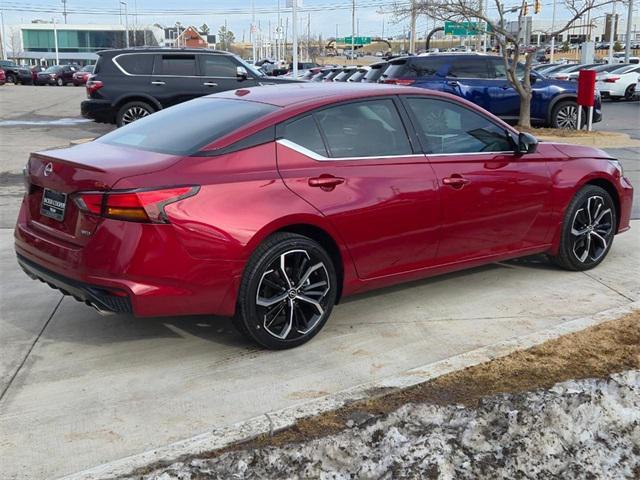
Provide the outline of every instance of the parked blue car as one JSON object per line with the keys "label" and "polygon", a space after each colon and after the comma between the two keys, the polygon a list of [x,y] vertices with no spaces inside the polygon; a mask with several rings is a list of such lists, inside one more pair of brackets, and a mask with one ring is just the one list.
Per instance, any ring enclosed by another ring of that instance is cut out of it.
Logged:
{"label": "parked blue car", "polygon": [[[507,79],[504,61],[500,56],[480,54],[433,54],[422,56],[411,56],[393,59],[379,81],[383,83],[409,85],[451,93],[469,100],[508,122],[517,122],[519,115],[519,96]],[[534,124],[556,128],[575,128],[577,123],[577,82],[553,80],[532,70],[531,77],[533,93],[531,105],[531,120]],[[602,118],[600,94],[596,93],[593,122],[599,122]],[[524,73],[524,66],[519,65],[520,78]]]}

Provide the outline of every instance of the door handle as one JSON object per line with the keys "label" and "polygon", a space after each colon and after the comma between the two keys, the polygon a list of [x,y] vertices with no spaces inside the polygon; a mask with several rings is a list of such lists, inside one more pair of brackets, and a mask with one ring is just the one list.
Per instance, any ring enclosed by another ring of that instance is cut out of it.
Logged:
{"label": "door handle", "polygon": [[504,90],[509,90],[507,89],[511,88],[511,86],[507,84],[503,85],[501,88]]}
{"label": "door handle", "polygon": [[451,81],[447,81],[447,84],[452,87],[456,87],[460,85],[459,84],[457,81],[453,80]]}
{"label": "door handle", "polygon": [[458,174],[454,174],[449,177],[443,178],[443,184],[446,185],[453,187],[451,188],[459,189],[471,182],[467,179]]}
{"label": "door handle", "polygon": [[341,184],[345,182],[345,179],[340,177],[336,177],[332,175],[324,174],[318,177],[310,178],[308,181],[309,186],[314,187],[318,187],[325,191],[329,191],[333,190],[336,186]]}
{"label": "door handle", "polygon": [[154,85],[165,85],[165,82],[163,81],[152,81],[151,84]]}
{"label": "door handle", "polygon": [[218,84],[213,82],[204,82],[203,85],[206,86],[213,87],[218,86]]}

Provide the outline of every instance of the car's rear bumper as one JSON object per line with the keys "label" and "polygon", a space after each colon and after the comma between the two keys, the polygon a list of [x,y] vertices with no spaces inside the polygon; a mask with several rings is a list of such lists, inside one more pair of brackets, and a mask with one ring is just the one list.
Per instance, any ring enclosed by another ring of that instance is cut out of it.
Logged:
{"label": "car's rear bumper", "polygon": [[114,123],[115,119],[115,111],[109,100],[90,99],[81,102],[81,112],[82,116],[102,123]]}
{"label": "car's rear bumper", "polygon": [[15,230],[15,249],[20,265],[31,277],[39,279],[81,301],[86,302],[104,311],[130,312],[137,316],[154,316],[208,314],[230,316],[234,314],[237,285],[244,265],[241,261],[196,258],[185,249],[182,235],[189,235],[171,224],[155,225],[107,219],[101,221],[83,246],[57,238],[30,221],[24,203]]}

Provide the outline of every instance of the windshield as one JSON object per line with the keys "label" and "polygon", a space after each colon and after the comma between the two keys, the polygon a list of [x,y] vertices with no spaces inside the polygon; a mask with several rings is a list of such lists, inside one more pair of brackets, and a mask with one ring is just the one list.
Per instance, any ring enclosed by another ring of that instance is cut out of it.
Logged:
{"label": "windshield", "polygon": [[376,66],[372,66],[371,70],[368,71],[364,76],[364,81],[369,82],[376,82],[385,71],[387,67],[388,64],[384,64],[382,65]]}
{"label": "windshield", "polygon": [[81,71],[86,72],[92,72],[94,67],[92,65],[88,65],[84,67],[83,67]]}
{"label": "windshield", "polygon": [[48,67],[44,72],[49,73],[53,73],[59,71],[61,67],[57,66],[50,66],[52,67]]}
{"label": "windshield", "polygon": [[252,65],[246,62],[241,58],[237,56],[235,57],[247,70],[247,71],[251,73],[257,77],[263,77],[267,75]]}
{"label": "windshield", "polygon": [[622,67],[615,69],[611,70],[610,73],[621,74],[626,73],[626,72],[635,68],[636,68],[636,65],[623,65]]}
{"label": "windshield", "polygon": [[112,145],[129,147],[142,150],[177,155],[186,155],[193,154],[206,145],[278,109],[276,106],[248,101],[205,97],[189,101],[157,112],[104,135],[95,141]]}
{"label": "windshield", "polygon": [[355,73],[350,77],[348,79],[349,82],[360,82],[367,72],[366,70],[360,70]]}

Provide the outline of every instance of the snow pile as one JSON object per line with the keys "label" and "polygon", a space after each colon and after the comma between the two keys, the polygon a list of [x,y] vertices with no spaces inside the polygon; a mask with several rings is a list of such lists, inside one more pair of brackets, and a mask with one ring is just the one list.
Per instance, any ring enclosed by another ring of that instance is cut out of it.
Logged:
{"label": "snow pile", "polygon": [[366,414],[355,415],[348,423],[353,427],[338,434],[298,444],[227,453],[217,458],[177,463],[145,476],[146,480],[240,479],[285,478],[291,479],[314,478],[330,479],[463,478],[617,478],[640,478],[640,371],[629,371],[603,379],[591,379],[561,383],[551,389],[519,394],[508,394],[487,398],[476,408],[409,404],[382,419],[372,418]]}

